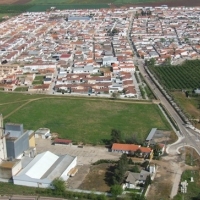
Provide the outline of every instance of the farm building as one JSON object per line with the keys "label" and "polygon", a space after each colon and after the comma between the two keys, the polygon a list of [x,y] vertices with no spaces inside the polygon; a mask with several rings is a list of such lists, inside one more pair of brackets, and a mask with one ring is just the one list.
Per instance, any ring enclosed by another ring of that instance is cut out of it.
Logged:
{"label": "farm building", "polygon": [[36,131],[35,132],[35,138],[40,138],[45,139],[49,137],[51,137],[50,130],[51,129],[45,128],[40,128]]}
{"label": "farm building", "polygon": [[153,154],[153,150],[151,148],[147,147],[143,147],[140,145],[130,144],[126,144],[114,143],[112,146],[112,152],[124,153],[133,155],[136,154],[140,157],[148,157],[152,158]]}
{"label": "farm building", "polygon": [[28,130],[24,132],[23,125],[24,124],[20,124],[6,123],[5,126],[5,135],[6,141],[7,157],[13,159],[22,157],[25,151],[29,149],[29,135],[31,138],[31,135],[33,131],[29,130]]}
{"label": "farm building", "polygon": [[27,158],[29,159],[24,161],[24,163],[29,163],[24,166],[24,167],[17,175],[13,176],[13,180],[14,184],[34,187],[47,188],[52,187],[52,181],[56,178],[61,178],[65,181],[69,178],[70,174],[69,173],[77,164],[77,157],[69,156],[71,155],[66,155],[58,156],[48,151],[47,150],[46,152],[39,154],[33,159]]}
{"label": "farm building", "polygon": [[62,139],[56,138],[55,140],[54,138],[54,142],[55,146],[57,144],[62,144],[67,145],[72,144],[72,140]]}

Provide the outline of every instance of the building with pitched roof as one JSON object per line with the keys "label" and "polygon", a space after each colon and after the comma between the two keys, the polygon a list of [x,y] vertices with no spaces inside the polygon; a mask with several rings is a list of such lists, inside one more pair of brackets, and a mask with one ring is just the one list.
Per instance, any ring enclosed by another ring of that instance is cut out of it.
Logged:
{"label": "building with pitched roof", "polygon": [[23,168],[19,173],[14,176],[13,175],[13,180],[14,184],[34,187],[47,188],[52,187],[52,181],[56,178],[61,178],[65,181],[69,178],[71,170],[76,167],[77,163],[77,157],[66,155],[59,156],[52,153],[48,151],[45,152],[40,154],[39,154],[34,158],[33,159],[29,158],[27,160],[23,160],[24,164]]}

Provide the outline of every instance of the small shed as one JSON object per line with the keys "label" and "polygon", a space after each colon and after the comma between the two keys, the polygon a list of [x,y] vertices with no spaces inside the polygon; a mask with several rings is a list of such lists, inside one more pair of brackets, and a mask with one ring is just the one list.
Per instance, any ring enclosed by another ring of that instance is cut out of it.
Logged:
{"label": "small shed", "polygon": [[146,139],[146,144],[150,145],[151,141],[153,138],[157,130],[157,128],[152,128],[149,134]]}
{"label": "small shed", "polygon": [[57,138],[55,139],[54,140],[54,145],[61,144],[68,145],[72,144],[72,140],[65,139],[61,139]]}
{"label": "small shed", "polygon": [[46,139],[51,137],[50,130],[51,129],[45,128],[40,128],[36,131],[35,132],[35,138],[39,138]]}

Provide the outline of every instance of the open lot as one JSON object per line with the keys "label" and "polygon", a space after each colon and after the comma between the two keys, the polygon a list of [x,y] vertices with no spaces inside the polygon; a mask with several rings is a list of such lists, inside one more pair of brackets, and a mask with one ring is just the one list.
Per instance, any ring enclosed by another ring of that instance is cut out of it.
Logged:
{"label": "open lot", "polygon": [[[82,148],[78,148],[78,146],[76,145],[69,146],[65,145],[51,145],[52,141],[47,139],[46,140],[42,139],[36,139],[36,143],[37,153],[41,153],[48,150],[58,155],[68,154],[73,156],[77,156],[77,166],[78,170],[77,174],[73,177],[68,178],[68,188],[76,189],[78,188],[83,189],[90,189],[91,190],[92,188],[99,191],[107,191],[109,188],[104,179],[105,171],[106,173],[107,164],[99,169],[95,166],[91,166],[91,164],[101,159],[116,160],[118,160],[121,155],[121,154],[109,152],[107,148],[99,146],[85,146]],[[92,174],[93,177],[94,175],[99,179],[96,179],[92,178],[91,180],[95,181],[95,185],[93,181],[90,184],[94,185],[90,188],[89,188],[88,181],[90,182],[90,178]],[[89,177],[85,178],[88,174],[89,172]],[[101,186],[99,186],[100,181],[101,182]]]}
{"label": "open lot", "polygon": [[96,147],[90,146],[85,146],[82,148],[78,148],[78,146],[76,145],[69,146],[67,145],[52,145],[52,141],[47,139],[46,140],[42,139],[36,139],[36,143],[37,153],[41,153],[45,151],[50,151],[58,155],[61,155],[68,154],[72,156],[77,156],[78,158],[78,162],[77,160],[78,165],[88,165],[93,163],[101,159],[105,159],[118,160],[121,155],[121,154],[109,152],[107,148],[100,146],[94,146]]}
{"label": "open lot", "polygon": [[[90,166],[90,171],[88,175],[86,176],[84,180],[79,187],[79,189],[88,190],[98,191],[105,192],[109,192],[110,188],[109,184],[108,177],[113,177],[112,176],[111,172],[112,173],[110,169],[112,169],[112,165],[107,163],[104,163],[102,164]],[[111,175],[109,176],[108,175],[109,172]]]}
{"label": "open lot", "polygon": [[[56,97],[41,96],[41,100],[36,94],[31,100],[31,95],[24,96],[26,101],[17,94],[16,99],[17,104],[1,104],[4,100],[0,100],[0,106],[2,105],[2,111],[3,115],[7,115],[4,122],[23,123],[26,130],[27,129],[38,130],[38,128],[45,127],[50,128],[51,132],[55,132],[59,134],[59,137],[64,138],[71,139],[75,142],[90,143],[95,145],[100,144],[105,144],[110,138],[111,129],[117,129],[121,131],[123,139],[127,139],[135,135],[139,140],[143,141],[147,136],[152,127],[156,127],[162,130],[171,130],[170,126],[162,114],[157,105],[149,103],[136,103],[132,101],[101,99],[84,98]],[[6,100],[15,102],[15,95],[8,95],[1,93],[0,95]],[[10,110],[9,105],[13,105],[13,111]],[[7,110],[8,108],[11,113],[9,116]],[[19,105],[20,98],[22,102],[20,106]]]}

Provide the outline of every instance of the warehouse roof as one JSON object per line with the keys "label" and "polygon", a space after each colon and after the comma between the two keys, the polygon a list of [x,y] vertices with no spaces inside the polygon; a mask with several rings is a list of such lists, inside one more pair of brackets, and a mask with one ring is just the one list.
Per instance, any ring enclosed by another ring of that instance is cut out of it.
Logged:
{"label": "warehouse roof", "polygon": [[61,176],[62,174],[72,162],[72,161],[77,158],[69,155],[66,155],[58,156],[48,151],[37,155],[34,159],[29,162],[17,175],[13,177],[14,180],[33,181],[41,182],[45,183],[53,181],[56,178]]}

